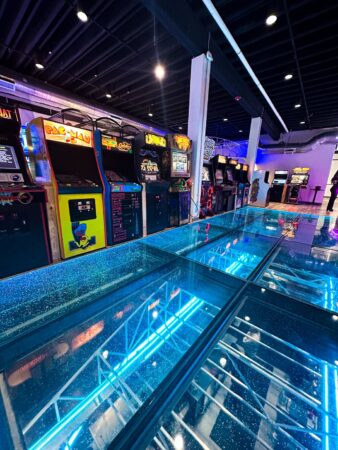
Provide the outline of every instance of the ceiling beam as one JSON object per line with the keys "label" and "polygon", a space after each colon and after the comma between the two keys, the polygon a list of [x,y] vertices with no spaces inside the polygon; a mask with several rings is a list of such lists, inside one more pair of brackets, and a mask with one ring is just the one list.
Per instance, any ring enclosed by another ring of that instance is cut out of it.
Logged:
{"label": "ceiling beam", "polygon": [[266,111],[264,106],[238,73],[220,48],[210,36],[205,26],[201,23],[196,15],[185,0],[173,0],[169,2],[165,0],[141,0],[145,6],[157,19],[180,43],[192,56],[196,56],[208,50],[208,44],[214,60],[211,66],[212,75],[218,82],[232,97],[239,96],[241,97],[240,103],[244,110],[248,112],[251,117],[262,116],[264,130],[276,140],[279,136],[281,129],[280,125],[275,117],[271,115],[270,110]]}

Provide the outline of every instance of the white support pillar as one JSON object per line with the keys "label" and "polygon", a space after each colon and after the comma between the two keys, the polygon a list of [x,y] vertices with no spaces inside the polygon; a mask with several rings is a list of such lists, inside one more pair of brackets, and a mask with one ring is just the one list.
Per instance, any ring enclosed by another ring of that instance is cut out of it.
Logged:
{"label": "white support pillar", "polygon": [[192,200],[190,213],[193,220],[199,217],[201,189],[201,183],[206,127],[209,91],[210,69],[212,58],[210,53],[206,54],[202,54],[192,59],[191,67],[190,90],[189,108],[188,131],[188,136],[192,139],[193,145],[191,174],[192,182],[192,191],[191,196]]}
{"label": "white support pillar", "polygon": [[247,154],[247,162],[249,166],[249,170],[248,179],[251,184],[252,180],[257,154],[257,150],[259,143],[260,136],[262,123],[262,117],[256,117],[251,119],[250,131],[249,136]]}

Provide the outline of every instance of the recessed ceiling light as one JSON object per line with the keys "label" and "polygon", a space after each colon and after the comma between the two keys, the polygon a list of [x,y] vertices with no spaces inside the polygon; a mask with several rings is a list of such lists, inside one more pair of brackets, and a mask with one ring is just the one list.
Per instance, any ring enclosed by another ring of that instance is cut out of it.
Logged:
{"label": "recessed ceiling light", "polygon": [[113,96],[109,93],[106,93],[106,98],[110,98]]}
{"label": "recessed ceiling light", "polygon": [[159,79],[161,82],[164,79],[165,75],[165,69],[163,65],[161,64],[157,64],[154,69],[154,73],[157,79]]}
{"label": "recessed ceiling light", "polygon": [[228,121],[228,118],[223,118],[224,123],[225,122]]}
{"label": "recessed ceiling light", "polygon": [[52,53],[51,49],[50,51],[49,49],[48,54],[51,55]]}
{"label": "recessed ceiling light", "polygon": [[239,132],[240,133],[242,133],[244,131],[240,129]]}
{"label": "recessed ceiling light", "polygon": [[301,104],[297,103],[299,104],[295,104],[294,107],[295,108],[297,109],[301,107]]}
{"label": "recessed ceiling light", "polygon": [[38,63],[35,63],[35,67],[40,70],[44,69],[44,65],[40,63],[36,62]]}
{"label": "recessed ceiling light", "polygon": [[153,117],[153,113],[149,112],[148,115],[149,117]]}
{"label": "recessed ceiling light", "polygon": [[86,22],[88,21],[88,18],[87,14],[83,11],[82,10],[78,10],[77,12],[77,16],[80,21],[85,23]]}
{"label": "recessed ceiling light", "polygon": [[265,23],[266,21],[266,25],[270,26],[274,24],[277,20],[277,16],[273,14],[267,17]]}
{"label": "recessed ceiling light", "polygon": [[181,126],[179,126],[178,129],[181,130],[184,128]]}
{"label": "recessed ceiling light", "polygon": [[303,125],[305,124],[305,121],[300,121],[300,124]]}
{"label": "recessed ceiling light", "polygon": [[284,77],[285,80],[289,80],[293,78],[293,75],[291,74],[286,74]]}

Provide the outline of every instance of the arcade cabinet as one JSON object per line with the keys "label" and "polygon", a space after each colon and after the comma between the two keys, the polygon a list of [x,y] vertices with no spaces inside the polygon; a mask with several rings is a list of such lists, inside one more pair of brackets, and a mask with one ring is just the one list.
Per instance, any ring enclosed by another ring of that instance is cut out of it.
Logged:
{"label": "arcade cabinet", "polygon": [[287,186],[286,197],[286,202],[291,203],[298,204],[301,200],[301,193],[302,189],[306,189],[309,179],[309,174],[310,168],[294,168],[292,172],[290,179]]}
{"label": "arcade cabinet", "polygon": [[202,168],[201,194],[200,205],[200,218],[205,218],[207,215],[212,216],[214,215],[215,207],[215,199],[213,181],[214,177],[213,172],[213,168],[211,162],[204,161]]}
{"label": "arcade cabinet", "polygon": [[251,189],[250,194],[250,204],[254,206],[261,207],[267,207],[269,203],[270,190],[269,177],[269,171],[258,170],[253,173]]}
{"label": "arcade cabinet", "polygon": [[163,178],[169,180],[170,184],[168,196],[168,214],[170,226],[180,226],[189,222],[191,201],[191,191],[187,180],[190,178],[191,162],[192,142],[187,136],[179,134],[170,134],[166,136],[167,140],[168,148],[162,152],[162,160]]}
{"label": "arcade cabinet", "polygon": [[249,199],[250,185],[248,177],[249,164],[242,164],[242,168],[241,183],[244,185],[243,190],[243,196],[242,205],[245,206],[248,204]]}
{"label": "arcade cabinet", "polygon": [[53,255],[54,260],[58,258],[58,245],[63,259],[80,255],[106,246],[103,198],[103,182],[101,178],[93,140],[93,131],[83,128],[85,123],[92,129],[91,119],[76,110],[64,110],[49,119],[37,118],[30,122],[27,128],[31,148],[29,157],[31,161],[30,167],[34,166],[34,178],[44,184],[48,190],[49,218]]}
{"label": "arcade cabinet", "polygon": [[27,167],[26,161],[19,137],[20,129],[20,122],[18,111],[8,106],[0,106],[0,250],[0,278],[1,278],[49,264],[51,260],[51,256],[46,209],[46,193],[43,188],[34,184]]}
{"label": "arcade cabinet", "polygon": [[270,194],[270,201],[273,202],[284,202],[286,190],[286,185],[288,177],[288,172],[289,171],[285,170],[274,171],[274,177],[272,183]]}
{"label": "arcade cabinet", "polygon": [[164,180],[161,175],[162,171],[161,167],[163,151],[167,148],[167,142],[165,137],[150,133],[140,133],[135,138],[134,144],[135,151],[134,155],[135,163],[135,168],[139,183],[143,185],[142,197],[143,236],[160,231],[168,226],[168,194],[169,182]]}
{"label": "arcade cabinet", "polygon": [[217,155],[212,158],[213,172],[214,176],[215,202],[215,212],[218,213],[226,211],[229,211],[233,209],[233,187],[229,184],[228,173],[227,174],[228,165],[227,158],[222,155]]}
{"label": "arcade cabinet", "polygon": [[108,246],[138,238],[142,236],[142,186],[137,183],[137,178],[134,167],[133,141],[122,137],[124,131],[117,122],[110,118],[101,118],[96,120],[96,124],[94,133],[95,149],[96,149],[102,178],[105,186],[105,206],[106,220],[107,240]]}

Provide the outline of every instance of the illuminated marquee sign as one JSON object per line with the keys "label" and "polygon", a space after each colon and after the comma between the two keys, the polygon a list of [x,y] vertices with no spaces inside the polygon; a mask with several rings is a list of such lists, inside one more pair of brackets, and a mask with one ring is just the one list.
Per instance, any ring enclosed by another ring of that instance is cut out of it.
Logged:
{"label": "illuminated marquee sign", "polygon": [[145,133],[145,143],[149,145],[152,145],[165,148],[167,145],[166,138],[158,135],[147,133]]}
{"label": "illuminated marquee sign", "polygon": [[[2,108],[0,106],[0,117],[1,119],[10,120],[17,120],[16,115],[14,111],[10,109]],[[12,116],[14,115],[15,117]]]}
{"label": "illuminated marquee sign", "polygon": [[219,163],[223,163],[224,165],[226,163],[226,159],[223,155],[219,155],[218,160]]}
{"label": "illuminated marquee sign", "polygon": [[292,172],[295,174],[307,174],[310,170],[310,168],[304,168],[306,167],[302,168],[301,167],[297,168],[294,168]]}
{"label": "illuminated marquee sign", "polygon": [[143,159],[141,163],[141,171],[145,173],[158,173],[159,171],[159,169],[157,163],[152,161],[148,159]]}
{"label": "illuminated marquee sign", "polygon": [[230,159],[229,162],[230,165],[234,165],[237,166],[238,162],[236,159]]}
{"label": "illuminated marquee sign", "polygon": [[64,124],[53,122],[48,120],[44,120],[44,128],[45,136],[47,140],[88,147],[92,147],[92,135],[91,131],[74,127]]}
{"label": "illuminated marquee sign", "polygon": [[236,170],[240,170],[241,169],[241,165],[239,162],[235,167]]}
{"label": "illuminated marquee sign", "polygon": [[102,136],[102,146],[106,148],[108,150],[115,149],[119,151],[130,153],[132,153],[132,143],[128,141],[122,139],[118,137],[103,135]]}
{"label": "illuminated marquee sign", "polygon": [[248,165],[246,164],[244,164],[242,168],[244,172],[245,171],[248,171]]}
{"label": "illuminated marquee sign", "polygon": [[183,151],[187,151],[185,152],[191,151],[192,146],[192,142],[188,136],[179,134],[174,134],[176,135],[168,135],[169,146],[178,150]]}

